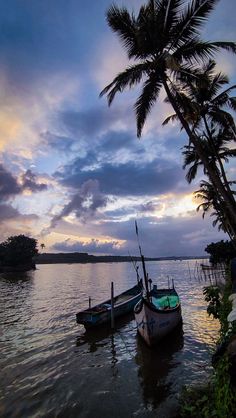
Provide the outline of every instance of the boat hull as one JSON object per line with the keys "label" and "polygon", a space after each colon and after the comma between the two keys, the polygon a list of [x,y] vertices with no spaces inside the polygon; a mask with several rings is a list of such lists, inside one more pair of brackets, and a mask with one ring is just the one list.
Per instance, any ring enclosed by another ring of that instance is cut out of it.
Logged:
{"label": "boat hull", "polygon": [[[112,301],[108,300],[90,309],[87,309],[76,314],[76,319],[78,324],[82,324],[87,329],[108,324],[110,327],[111,321],[111,302]],[[115,298],[114,305],[114,311],[113,311],[115,319],[119,317],[127,314],[133,311],[134,307],[140,300],[142,296],[142,286],[136,286],[120,295]]]}
{"label": "boat hull", "polygon": [[139,303],[135,306],[134,311],[137,328],[138,332],[148,345],[150,346],[154,345],[169,334],[175,329],[182,320],[181,309],[180,303],[174,309],[164,310],[155,309],[145,298],[142,298]]}

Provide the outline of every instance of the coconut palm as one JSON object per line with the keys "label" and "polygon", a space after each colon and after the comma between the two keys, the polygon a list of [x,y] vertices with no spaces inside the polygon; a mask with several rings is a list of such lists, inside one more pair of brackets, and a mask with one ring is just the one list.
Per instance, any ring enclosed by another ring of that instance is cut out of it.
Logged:
{"label": "coconut palm", "polygon": [[[212,124],[210,131],[212,141],[214,145],[214,149],[212,149],[212,145],[209,142],[207,137],[203,135],[199,137],[199,141],[201,141],[202,147],[213,169],[218,172],[222,179],[226,187],[230,183],[226,177],[222,162],[228,162],[230,157],[236,157],[236,149],[231,148],[226,145],[232,138],[227,129],[215,129]],[[188,170],[186,176],[187,181],[190,183],[194,180],[197,174],[199,167],[203,167],[204,174],[207,174],[202,162],[199,157],[193,145],[187,145],[183,147],[184,162],[183,167],[184,169],[188,167]],[[220,166],[216,165],[219,161],[221,162]],[[229,188],[230,193],[232,193],[231,189]]]}
{"label": "coconut palm", "polygon": [[213,226],[216,226],[218,223],[218,230],[222,230],[228,234],[232,240],[234,236],[234,227],[236,226],[230,224],[228,220],[227,211],[227,207],[221,197],[215,193],[215,190],[211,183],[203,180],[200,184],[200,189],[194,192],[194,197],[202,202],[197,206],[197,211],[203,210],[202,217],[204,218],[207,213],[211,212],[210,216],[212,216],[216,219],[213,220]]}
{"label": "coconut palm", "polygon": [[[236,97],[230,97],[232,90],[236,89],[236,85],[231,86],[222,91],[222,86],[229,84],[228,76],[220,72],[216,73],[215,70],[216,64],[213,60],[209,60],[200,68],[195,68],[194,74],[189,73],[185,75],[185,84],[181,83],[181,93],[178,89],[175,85],[175,89],[177,92],[176,99],[181,110],[185,118],[195,131],[199,131],[201,132],[205,129],[208,134],[210,124],[217,124],[221,127],[227,129],[231,132],[231,139],[236,139],[236,129],[233,117],[227,110],[236,110]],[[168,117],[163,123],[163,125],[167,124],[169,121],[177,119],[177,114]]]}
{"label": "coconut palm", "polygon": [[[230,87],[223,91],[221,89],[223,85],[228,84],[228,77],[221,73],[215,73],[215,61],[209,60],[202,68],[198,70],[198,77],[189,75],[187,83],[177,98],[180,108],[181,108],[185,118],[197,134],[206,139],[202,142],[206,154],[213,156],[218,165],[219,172],[222,177],[225,186],[233,204],[235,204],[236,211],[236,204],[233,198],[227,179],[222,160],[229,156],[236,155],[230,150],[227,152],[226,144],[236,138],[236,130],[234,120],[231,114],[227,112],[227,108],[236,110],[236,97],[230,97],[231,91],[236,88],[236,85]],[[176,114],[168,117],[162,124],[166,124],[170,121],[176,119]],[[192,166],[191,170],[196,169],[201,162],[196,154],[196,164]],[[224,150],[219,155],[219,149],[224,145]],[[184,154],[189,157],[187,150]],[[190,150],[192,158],[194,153]],[[188,179],[189,171],[186,175]]]}
{"label": "coconut palm", "polygon": [[118,74],[110,84],[104,88],[100,95],[107,95],[109,106],[118,92],[122,92],[126,87],[131,88],[142,82],[142,91],[134,106],[137,123],[137,135],[141,136],[142,130],[147,117],[158,98],[162,87],[164,87],[167,97],[201,160],[215,188],[226,202],[229,208],[230,216],[236,221],[236,213],[226,190],[217,172],[212,169],[196,134],[191,128],[183,113],[179,107],[177,98],[178,92],[173,90],[174,82],[189,73],[193,73],[195,64],[207,60],[216,52],[222,48],[236,53],[236,44],[232,42],[212,42],[204,41],[200,38],[199,31],[216,4],[218,0],[193,0],[183,9],[183,0],[149,0],[146,5],[141,7],[137,16],[129,12],[125,7],[111,6],[107,12],[107,20],[110,27],[120,38],[132,64],[122,72]]}

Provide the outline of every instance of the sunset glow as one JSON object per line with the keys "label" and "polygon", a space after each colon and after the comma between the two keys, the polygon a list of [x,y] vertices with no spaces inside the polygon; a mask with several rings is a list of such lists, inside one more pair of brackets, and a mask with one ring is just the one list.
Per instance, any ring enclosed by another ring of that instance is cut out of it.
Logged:
{"label": "sunset glow", "polygon": [[[0,17],[2,26],[0,72],[0,127],[1,175],[0,230],[2,238],[21,233],[29,235],[44,243],[48,252],[69,251],[126,255],[128,251],[138,253],[133,220],[138,219],[145,252],[148,256],[187,255],[202,255],[209,239],[216,241],[228,237],[211,226],[212,218],[201,219],[201,213],[196,213],[197,201],[192,197],[203,175],[201,169],[195,182],[190,185],[186,182],[181,152],[188,139],[176,123],[162,127],[163,120],[173,112],[169,104],[163,102],[165,94],[161,92],[161,99],[154,107],[144,128],[142,139],[137,139],[133,104],[139,89],[119,95],[110,109],[107,105],[105,98],[99,99],[99,93],[128,62],[123,50],[116,37],[110,32],[105,19],[105,12],[110,4],[108,0],[100,2],[90,1],[85,4],[72,1],[68,9],[65,3],[52,0],[46,14],[41,2],[33,2],[34,6],[30,8],[28,2],[14,2],[14,8],[3,7],[4,11]],[[234,39],[236,34],[235,24],[231,11],[232,1],[222,0],[210,19],[205,38],[216,39]],[[224,55],[218,61],[218,67],[227,72],[233,85],[236,79],[235,56],[224,59]],[[226,169],[232,179],[235,174],[235,167],[230,163]],[[136,10],[142,2],[133,0],[128,5]]]}

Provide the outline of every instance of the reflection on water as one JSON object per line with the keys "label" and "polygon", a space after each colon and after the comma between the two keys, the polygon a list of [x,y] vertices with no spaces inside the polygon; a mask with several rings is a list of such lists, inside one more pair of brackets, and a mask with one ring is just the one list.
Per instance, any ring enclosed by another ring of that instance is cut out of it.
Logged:
{"label": "reflection on water", "polygon": [[[85,331],[83,327],[76,324],[75,316],[76,312],[88,306],[88,297],[92,296],[94,304],[109,298],[111,279],[115,284],[115,294],[120,293],[135,284],[136,277],[131,265],[127,263],[120,263],[80,265],[41,265],[36,271],[25,274],[0,274],[0,340],[1,346],[0,369],[0,417],[71,417],[92,418],[97,417],[110,418],[111,412],[114,417],[173,417],[176,410],[178,394],[183,384],[205,380],[210,371],[209,361],[214,341],[217,337],[218,323],[208,318],[200,284],[195,280],[189,280],[189,265],[185,262],[165,261],[148,263],[149,276],[153,279],[158,275],[158,283],[160,287],[167,285],[167,275],[175,279],[175,284],[181,298],[183,317],[183,327],[156,348],[150,349],[138,338],[134,319],[132,315],[120,319],[116,323],[116,332],[112,333],[105,329]],[[194,268],[194,260],[190,266]]]}
{"label": "reflection on water", "polygon": [[[168,397],[171,391],[171,386],[173,382],[167,380],[166,377],[170,373],[171,369],[176,367],[175,354],[182,349],[184,343],[182,323],[173,333],[164,340],[160,342],[157,347],[149,348],[137,334],[137,352],[135,360],[139,367],[138,374],[143,392],[143,397],[145,404],[148,408],[156,409],[161,402]],[[175,379],[174,374],[172,379]]]}

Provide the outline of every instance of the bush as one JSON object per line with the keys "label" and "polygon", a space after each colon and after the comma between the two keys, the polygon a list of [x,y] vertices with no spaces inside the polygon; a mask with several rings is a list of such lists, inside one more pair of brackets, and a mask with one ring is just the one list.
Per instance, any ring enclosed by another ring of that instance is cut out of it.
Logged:
{"label": "bush", "polygon": [[32,259],[38,252],[37,245],[37,241],[24,235],[20,235],[14,236],[9,237],[6,241],[0,244],[0,262],[1,266],[13,266],[13,267],[30,263],[32,263]]}

